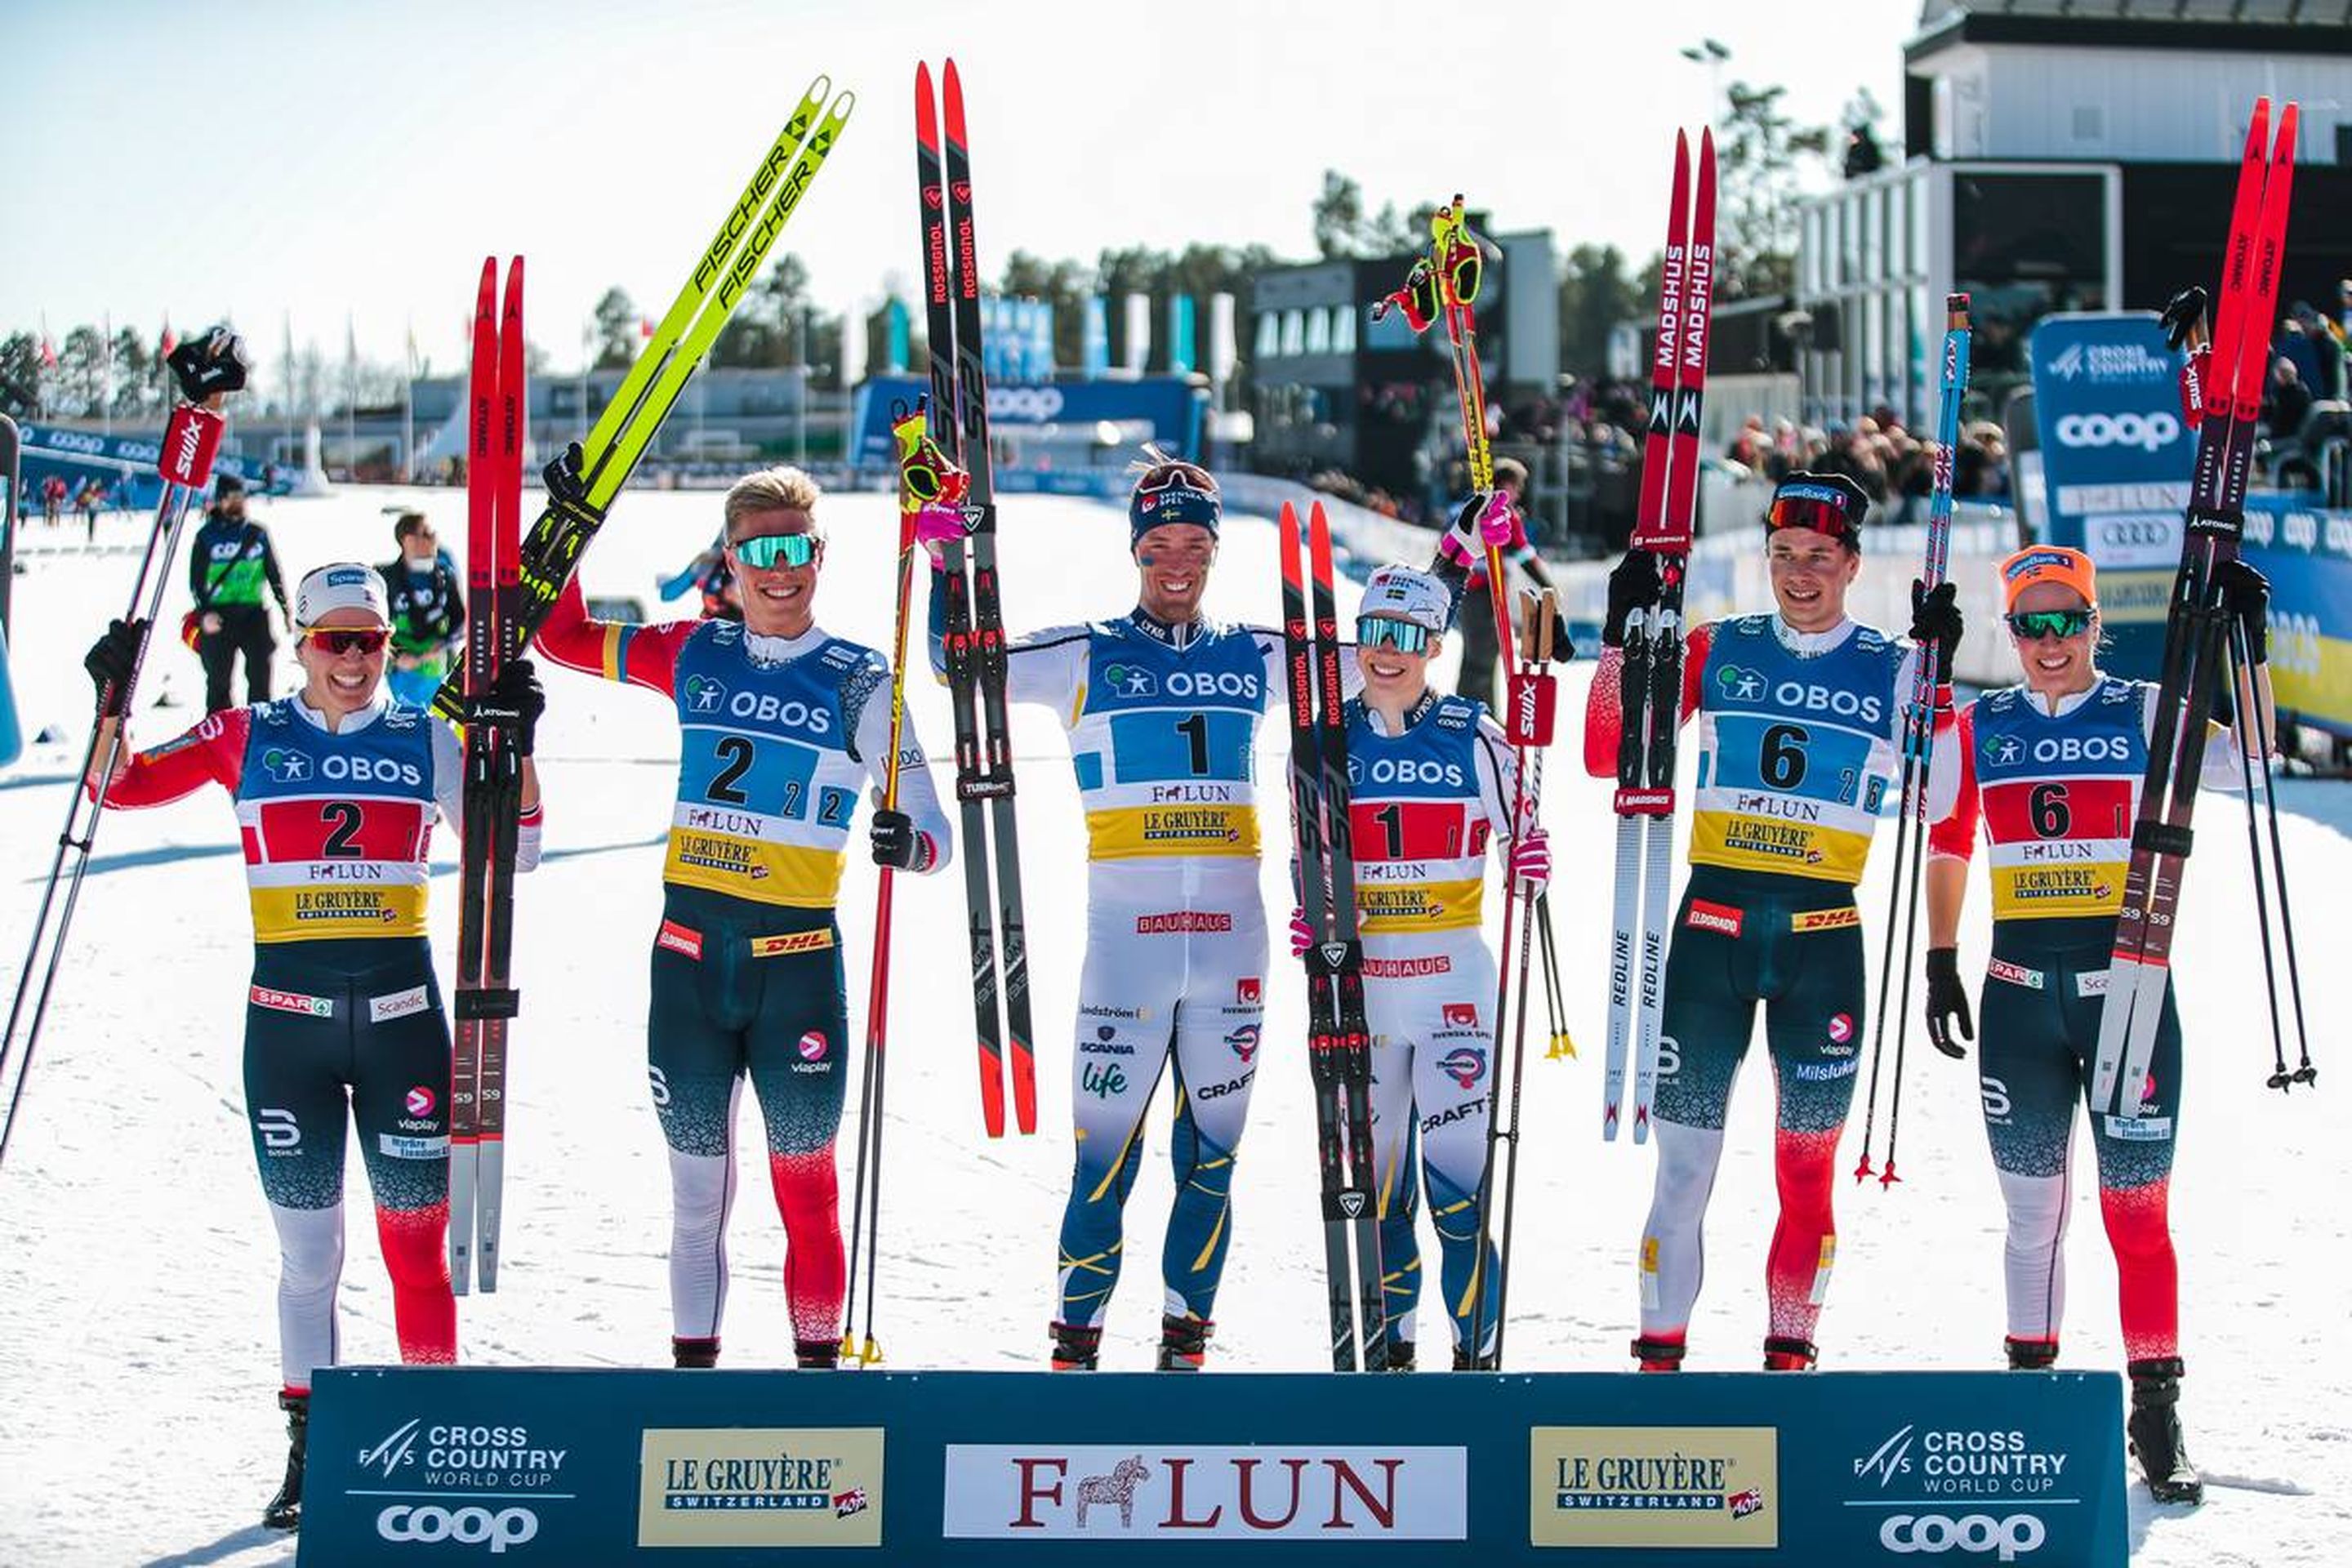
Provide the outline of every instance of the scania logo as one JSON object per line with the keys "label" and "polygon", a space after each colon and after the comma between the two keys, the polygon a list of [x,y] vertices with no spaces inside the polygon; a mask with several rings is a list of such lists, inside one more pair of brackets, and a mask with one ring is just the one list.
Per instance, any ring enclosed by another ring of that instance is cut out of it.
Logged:
{"label": "scania logo", "polygon": [[2151,453],[2179,438],[2182,430],[2178,417],[2168,413],[2160,411],[2146,414],[2137,413],[2071,415],[2059,418],[2054,430],[2060,445],[2072,447],[2136,447]]}
{"label": "scania logo", "polygon": [[487,1545],[493,1556],[534,1539],[541,1526],[532,1510],[513,1505],[495,1511],[475,1504],[449,1510],[436,1505],[397,1504],[381,1510],[375,1522],[379,1536],[387,1542],[432,1543],[448,1542],[467,1545]]}

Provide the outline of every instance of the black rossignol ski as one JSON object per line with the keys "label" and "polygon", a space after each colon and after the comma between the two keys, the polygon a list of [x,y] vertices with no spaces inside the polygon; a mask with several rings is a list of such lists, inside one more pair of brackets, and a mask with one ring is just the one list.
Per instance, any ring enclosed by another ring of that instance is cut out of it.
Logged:
{"label": "black rossignol ski", "polygon": [[[838,139],[855,105],[855,94],[845,90],[826,105],[830,81],[819,75],[699,256],[688,281],[574,453],[562,454],[546,468],[547,507],[520,544],[513,647],[527,647],[569,579],[581,555],[732,312],[747,294],[763,260]],[[461,717],[462,672],[455,672],[435,694],[432,710],[454,723]]]}
{"label": "black rossignol ski", "polygon": [[1286,501],[1280,518],[1287,700],[1291,721],[1291,800],[1302,912],[1314,937],[1305,955],[1309,1008],[1309,1062],[1314,1086],[1328,1283],[1331,1345],[1335,1371],[1387,1369],[1387,1338],[1371,1134],[1370,1037],[1365,1016],[1352,851],[1345,724],[1328,524],[1319,500],[1311,505],[1307,547],[1312,574],[1312,611],[1296,510]]}
{"label": "black rossignol ski", "polygon": [[1646,1142],[1656,1082],[1675,823],[1676,743],[1684,682],[1682,605],[1700,457],[1698,443],[1712,293],[1715,158],[1710,131],[1703,132],[1695,201],[1686,135],[1677,137],[1640,503],[1630,547],[1657,555],[1660,598],[1627,617],[1618,689],[1619,725],[1616,851],[1602,1135],[1613,1141],[1622,1118],[1629,1054],[1634,1080],[1633,1142]]}
{"label": "black rossignol ski", "polygon": [[123,730],[173,562],[188,506],[207,483],[226,423],[220,408],[226,395],[243,389],[249,366],[241,339],[223,325],[183,342],[166,357],[180,394],[155,460],[165,483],[123,617],[137,630],[137,651],[127,679],[99,692],[96,715],[78,780],[95,780],[91,787],[72,789],[0,1042],[0,1080],[5,1080],[12,1048],[16,1050],[16,1076],[7,1088],[5,1120],[0,1120],[0,1163],[5,1163],[109,789],[125,742]]}
{"label": "black rossignol ski", "polygon": [[2192,843],[2191,823],[2216,685],[2229,661],[2231,616],[2221,597],[2220,570],[2238,558],[2247,484],[2268,360],[2294,165],[2298,107],[2284,106],[2274,144],[2270,136],[2270,100],[2264,97],[2254,107],[2235,194],[2179,564],[2170,599],[2156,718],[2138,805],[2089,1094],[2091,1110],[2137,1117],[2166,993],[2183,871]]}
{"label": "black rossignol ski", "polygon": [[[487,723],[466,726],[459,908],[450,1091],[449,1260],[453,1292],[467,1294],[477,1271],[483,1293],[496,1290],[502,1205],[507,1030],[520,1005],[510,981],[513,886],[521,795],[521,760],[512,733]],[[527,370],[522,321],[523,260],[511,261],[501,305],[495,257],[483,264],[475,321],[469,398],[467,643],[458,677],[468,700],[488,696],[508,662],[521,653],[517,611],[521,468],[527,425]]]}
{"label": "black rossignol ski", "polygon": [[944,544],[945,652],[953,722],[983,1120],[988,1137],[1003,1136],[1008,1056],[1015,1126],[1024,1135],[1036,1130],[1036,1094],[1006,682],[1006,655],[998,582],[996,529],[968,145],[961,78],[951,58],[943,68],[944,140],[928,63],[916,68],[918,179],[925,270],[929,369],[934,439],[968,478],[969,494],[961,508],[966,537]]}

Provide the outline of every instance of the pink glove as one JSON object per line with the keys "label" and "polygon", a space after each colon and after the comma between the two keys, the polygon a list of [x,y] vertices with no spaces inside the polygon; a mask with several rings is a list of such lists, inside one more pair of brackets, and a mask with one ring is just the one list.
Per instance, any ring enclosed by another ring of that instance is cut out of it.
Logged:
{"label": "pink glove", "polygon": [[1440,553],[1465,567],[1483,558],[1486,548],[1506,548],[1513,542],[1515,517],[1509,498],[1498,490],[1475,493],[1458,509],[1453,524],[1441,542]]}
{"label": "pink glove", "polygon": [[1290,949],[1293,958],[1303,958],[1314,944],[1316,936],[1306,919],[1302,910],[1295,907],[1291,913],[1289,926]]}
{"label": "pink glove", "polygon": [[1548,834],[1538,826],[1529,827],[1524,837],[1513,847],[1510,858],[1511,871],[1515,888],[1539,890],[1548,885],[1551,866]]}
{"label": "pink glove", "polygon": [[956,508],[937,504],[926,504],[916,512],[915,537],[918,542],[929,550],[935,568],[942,567],[943,562],[940,547],[947,541],[965,538],[966,534],[961,512]]}

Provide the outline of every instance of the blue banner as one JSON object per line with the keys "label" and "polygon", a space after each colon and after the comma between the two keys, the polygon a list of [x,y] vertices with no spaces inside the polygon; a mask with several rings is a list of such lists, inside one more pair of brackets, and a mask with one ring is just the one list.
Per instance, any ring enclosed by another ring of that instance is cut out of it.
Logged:
{"label": "blue banner", "polygon": [[2352,737],[2352,512],[2322,510],[2309,502],[2317,498],[2267,492],[2248,497],[2242,548],[2245,557],[2271,580],[2270,663],[2275,700],[2281,714],[2339,736]]}
{"label": "blue banner", "polygon": [[[107,435],[29,423],[19,427],[23,511],[37,516],[41,508],[40,489],[52,475],[63,479],[68,488],[68,510],[83,484],[94,480],[109,489],[107,506],[120,503],[134,510],[152,510],[161,500],[163,482],[158,470],[161,437]],[[215,461],[214,474],[237,477],[254,492],[285,494],[295,470],[224,454]]]}
{"label": "blue banner", "polygon": [[1194,301],[1189,294],[1171,295],[1169,303],[1168,331],[1169,373],[1180,374],[1188,373],[1194,367],[1195,354]]}
{"label": "blue banner", "polygon": [[903,375],[908,368],[910,351],[909,313],[904,302],[893,297],[886,304],[886,333],[885,354],[887,372],[893,375]]}
{"label": "blue banner", "polygon": [[1083,339],[1083,374],[1088,380],[1098,379],[1108,372],[1110,363],[1107,303],[1102,296],[1090,296],[1086,302]]}
{"label": "blue banner", "polygon": [[2101,574],[2102,620],[2113,639],[2101,662],[2116,673],[2150,679],[2158,674],[2171,576],[2179,563],[2196,439],[2182,415],[2179,378],[2183,360],[2168,347],[2156,315],[2065,313],[2042,317],[2032,331],[2029,346],[2048,517],[2041,536],[2047,542],[2087,551]]}
{"label": "blue banner", "polygon": [[[1097,426],[1105,424],[1133,427],[1134,441],[1152,440],[1177,455],[1194,459],[1199,452],[1202,399],[1186,381],[1170,376],[1150,376],[1138,379],[1024,384],[991,380],[987,390],[990,426],[998,435],[1041,434],[1045,426],[1058,426],[1076,443],[1082,458]],[[896,454],[888,422],[894,399],[911,407],[918,394],[928,392],[928,383],[909,378],[875,377],[858,388],[853,407],[850,464],[856,468],[895,468]],[[1057,466],[1068,467],[1075,454],[1067,444],[1058,446]],[[1121,468],[1133,451],[1123,435],[1124,451],[1113,454]],[[1000,489],[1013,489],[1003,464],[996,475]]]}
{"label": "blue banner", "polygon": [[1007,1565],[1135,1560],[1175,1565],[1265,1562],[1644,1564],[1644,1568],[1906,1563],[1923,1552],[2037,1568],[2122,1568],[2126,1555],[2120,1380],[2115,1373],[1582,1374],[1377,1376],[830,1373],[335,1368],[315,1382],[299,1562],[310,1565],[651,1563],[752,1563],[827,1549],[881,1549],[883,1561]]}

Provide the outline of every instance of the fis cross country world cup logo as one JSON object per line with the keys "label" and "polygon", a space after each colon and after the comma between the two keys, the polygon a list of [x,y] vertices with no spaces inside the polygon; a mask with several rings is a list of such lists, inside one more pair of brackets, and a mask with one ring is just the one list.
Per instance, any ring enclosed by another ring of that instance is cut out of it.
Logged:
{"label": "fis cross country world cup logo", "polygon": [[685,692],[688,712],[708,713],[719,711],[726,695],[725,686],[714,678],[701,675],[689,676],[686,683]]}
{"label": "fis cross country world cup logo", "polygon": [[310,760],[299,752],[273,747],[265,752],[262,759],[264,766],[275,783],[293,783],[304,781],[310,776]]}
{"label": "fis cross country world cup logo", "polygon": [[1157,695],[1159,689],[1157,679],[1150,669],[1139,666],[1127,664],[1114,664],[1105,669],[1105,679],[1115,695],[1130,698],[1142,698]]}
{"label": "fis cross country world cup logo", "polygon": [[1727,664],[1719,672],[1717,678],[1724,700],[1730,701],[1760,701],[1765,694],[1765,683],[1759,673]]}
{"label": "fis cross country world cup logo", "polygon": [[1441,1058],[1437,1065],[1464,1089],[1473,1088],[1486,1071],[1486,1053],[1482,1050],[1468,1047],[1458,1047]]}

